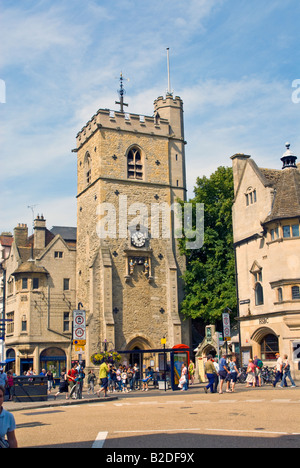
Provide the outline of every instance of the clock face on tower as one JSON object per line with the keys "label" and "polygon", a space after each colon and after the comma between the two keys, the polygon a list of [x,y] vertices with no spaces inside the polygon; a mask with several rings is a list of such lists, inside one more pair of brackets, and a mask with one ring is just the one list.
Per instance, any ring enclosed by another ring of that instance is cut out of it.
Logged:
{"label": "clock face on tower", "polygon": [[132,245],[139,248],[144,246],[145,244],[146,239],[145,234],[139,231],[137,231],[133,233],[131,237],[131,241]]}

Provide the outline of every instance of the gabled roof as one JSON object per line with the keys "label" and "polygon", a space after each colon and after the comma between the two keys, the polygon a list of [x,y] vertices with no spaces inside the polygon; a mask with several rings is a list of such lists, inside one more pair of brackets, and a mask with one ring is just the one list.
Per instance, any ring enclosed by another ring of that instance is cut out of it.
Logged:
{"label": "gabled roof", "polygon": [[75,241],[76,243],[77,235],[77,231],[76,227],[57,226],[53,226],[51,230],[51,232],[55,237],[58,233],[65,241]]}

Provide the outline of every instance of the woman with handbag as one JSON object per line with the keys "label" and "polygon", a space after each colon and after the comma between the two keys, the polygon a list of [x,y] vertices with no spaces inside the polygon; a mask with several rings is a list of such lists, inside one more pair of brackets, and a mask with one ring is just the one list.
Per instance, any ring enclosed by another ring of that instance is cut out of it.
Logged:
{"label": "woman with handbag", "polygon": [[255,366],[252,359],[249,359],[249,361],[246,373],[247,373],[247,377],[246,380],[247,384],[246,387],[250,387],[250,385],[251,383],[254,388],[256,385],[256,381]]}

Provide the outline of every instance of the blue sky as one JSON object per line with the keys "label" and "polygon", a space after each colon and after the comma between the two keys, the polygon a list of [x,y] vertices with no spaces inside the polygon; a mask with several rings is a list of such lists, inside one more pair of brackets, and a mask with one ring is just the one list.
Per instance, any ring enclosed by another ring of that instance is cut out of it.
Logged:
{"label": "blue sky", "polygon": [[10,230],[19,222],[32,226],[32,213],[28,206],[36,205],[34,211],[45,216],[49,229],[54,225],[76,225],[76,155],[70,151],[76,146],[75,135],[99,108],[114,108],[119,84],[117,78],[121,71],[130,81],[125,83],[128,112],[153,115],[153,100],[167,91],[166,47],[170,47],[171,87],[184,101],[187,174],[188,190],[191,198],[197,176],[210,175],[219,165],[231,165],[230,155],[239,152],[250,154],[260,167],[280,168],[286,141],[290,141],[292,150],[300,156],[300,103],[292,101],[293,81],[299,79],[300,5],[299,0],[170,0],[145,2],[140,0],[14,0],[0,0],[0,27],[1,35],[0,78],[6,85],[6,103],[0,103],[0,146],[1,154],[0,177],[1,196],[0,213],[0,232]]}

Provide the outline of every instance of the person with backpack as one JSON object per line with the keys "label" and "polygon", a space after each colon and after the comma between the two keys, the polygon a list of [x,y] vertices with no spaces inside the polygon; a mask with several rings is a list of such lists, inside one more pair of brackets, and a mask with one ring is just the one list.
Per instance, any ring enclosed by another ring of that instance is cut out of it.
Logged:
{"label": "person with backpack", "polygon": [[263,363],[261,359],[256,356],[254,358],[255,371],[256,377],[258,381],[258,386],[261,387],[262,385],[262,381],[261,377],[262,373]]}

